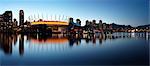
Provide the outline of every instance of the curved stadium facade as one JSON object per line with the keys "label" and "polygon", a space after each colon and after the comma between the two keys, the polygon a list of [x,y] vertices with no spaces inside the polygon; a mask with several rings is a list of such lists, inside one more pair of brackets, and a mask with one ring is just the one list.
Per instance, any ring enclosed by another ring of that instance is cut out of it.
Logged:
{"label": "curved stadium facade", "polygon": [[31,22],[31,25],[40,25],[45,24],[51,26],[68,26],[70,24],[68,22],[62,21],[37,21],[35,22]]}
{"label": "curved stadium facade", "polygon": [[[62,21],[47,21],[39,20],[41,21],[37,21],[31,22],[31,26],[35,26],[33,27],[37,26],[36,30],[41,29],[39,30],[43,30],[50,29],[51,32],[52,31],[54,33],[64,33],[67,28],[69,24],[68,22]],[[46,26],[46,27],[45,28],[45,26]],[[44,29],[43,28],[44,26]],[[48,31],[49,31],[49,30],[48,30]]]}

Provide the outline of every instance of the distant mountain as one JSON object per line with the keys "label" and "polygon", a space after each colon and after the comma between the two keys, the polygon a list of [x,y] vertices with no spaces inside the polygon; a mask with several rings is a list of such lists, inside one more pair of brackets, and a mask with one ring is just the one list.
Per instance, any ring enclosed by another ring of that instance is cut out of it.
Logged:
{"label": "distant mountain", "polygon": [[136,27],[138,28],[142,28],[145,29],[146,27],[150,27],[150,24],[146,25],[142,25]]}

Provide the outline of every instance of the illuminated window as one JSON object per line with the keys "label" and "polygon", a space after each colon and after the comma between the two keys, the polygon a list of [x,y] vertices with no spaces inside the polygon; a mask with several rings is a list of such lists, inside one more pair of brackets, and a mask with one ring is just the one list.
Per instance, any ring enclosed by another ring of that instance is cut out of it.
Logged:
{"label": "illuminated window", "polygon": [[10,16],[11,16],[11,13],[7,14]]}
{"label": "illuminated window", "polygon": [[58,29],[57,25],[56,27],[53,27],[53,30],[58,30]]}

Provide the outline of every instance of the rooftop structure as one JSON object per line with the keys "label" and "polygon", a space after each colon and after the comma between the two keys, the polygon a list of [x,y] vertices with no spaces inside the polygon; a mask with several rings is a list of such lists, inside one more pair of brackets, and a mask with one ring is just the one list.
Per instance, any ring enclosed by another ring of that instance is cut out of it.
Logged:
{"label": "rooftop structure", "polygon": [[39,25],[44,24],[52,26],[57,26],[55,25],[60,26],[66,26],[70,24],[68,22],[60,21],[34,21],[36,22],[31,22],[31,25]]}

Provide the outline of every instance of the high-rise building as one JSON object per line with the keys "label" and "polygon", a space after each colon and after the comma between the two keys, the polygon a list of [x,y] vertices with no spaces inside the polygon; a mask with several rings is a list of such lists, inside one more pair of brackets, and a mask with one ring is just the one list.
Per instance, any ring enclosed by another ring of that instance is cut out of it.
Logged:
{"label": "high-rise building", "polygon": [[105,30],[107,28],[106,23],[103,23],[103,29]]}
{"label": "high-rise building", "polygon": [[0,15],[0,22],[3,22],[3,15]]}
{"label": "high-rise building", "polygon": [[73,21],[73,18],[69,18],[69,29],[67,30],[71,30],[73,27],[73,23],[72,25]]}
{"label": "high-rise building", "polygon": [[3,22],[3,15],[0,15],[0,31],[3,25],[1,22]]}
{"label": "high-rise building", "polygon": [[18,22],[17,21],[15,18],[14,21],[13,20],[14,23],[15,28],[16,27]]}
{"label": "high-rise building", "polygon": [[76,19],[76,21],[81,27],[81,23],[80,19]]}
{"label": "high-rise building", "polygon": [[99,25],[98,23],[99,29],[102,29],[102,20],[99,20]]}
{"label": "high-rise building", "polygon": [[89,21],[87,19],[86,22],[86,26],[90,25]]}
{"label": "high-rise building", "polygon": [[93,20],[92,22],[92,26],[95,27],[96,25],[96,20]]}
{"label": "high-rise building", "polygon": [[96,20],[93,20],[92,23],[95,24],[96,24]]}
{"label": "high-rise building", "polygon": [[96,20],[92,20],[91,25],[91,29],[92,31],[96,29]]}
{"label": "high-rise building", "polygon": [[4,11],[6,12],[1,15],[0,16],[0,24],[3,24],[3,26],[8,26],[8,24],[12,22],[12,11]]}
{"label": "high-rise building", "polygon": [[12,11],[6,11],[3,15],[4,22],[8,22],[6,23],[12,22]]}
{"label": "high-rise building", "polygon": [[25,11],[21,10],[19,12],[19,24],[20,22],[19,26],[23,25],[24,21],[24,12]]}
{"label": "high-rise building", "polygon": [[72,22],[73,22],[73,18],[69,18],[69,23]]}

